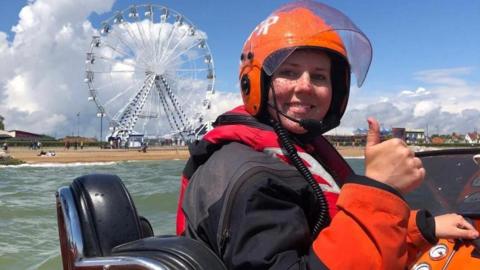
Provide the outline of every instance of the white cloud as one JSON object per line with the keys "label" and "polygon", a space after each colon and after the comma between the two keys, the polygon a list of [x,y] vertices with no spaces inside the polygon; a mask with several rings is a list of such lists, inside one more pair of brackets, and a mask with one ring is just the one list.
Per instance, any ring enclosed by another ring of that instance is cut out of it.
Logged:
{"label": "white cloud", "polygon": [[22,111],[20,112],[32,113],[38,110],[39,106],[35,100],[35,98],[33,95],[29,95],[29,89],[31,89],[31,86],[24,76],[18,75],[6,83],[6,97],[3,103],[7,109]]}
{"label": "white cloud", "polygon": [[421,101],[414,106],[413,116],[417,118],[420,117],[424,116],[431,112],[435,110],[438,110],[439,108],[438,104],[437,104],[432,101]]}
{"label": "white cloud", "polygon": [[461,76],[468,75],[472,73],[472,68],[468,67],[459,67],[461,68],[439,69],[429,70],[417,72],[415,75],[415,78],[425,83],[441,85],[456,86],[466,86],[466,81],[461,78]]}
{"label": "white cloud", "polygon": [[57,33],[55,37],[55,41],[58,43],[65,43],[71,41],[72,37],[73,39],[74,30],[69,22],[65,26],[64,24],[58,33]]}
{"label": "white cloud", "polygon": [[[0,114],[4,116],[7,129],[18,129],[58,136],[77,134],[80,129],[80,135],[99,136],[99,120],[96,116],[96,109],[92,102],[88,102],[88,89],[84,82],[85,70],[85,56],[91,45],[92,35],[99,33],[87,19],[92,12],[101,13],[110,11],[114,0],[103,1],[91,0],[78,1],[64,0],[38,0],[29,2],[20,12],[18,23],[12,27],[13,37],[9,43],[6,33],[0,32]],[[196,63],[189,62],[193,69],[197,68],[203,72],[191,77],[188,69],[183,70],[184,74],[174,84],[181,93],[177,93],[184,111],[193,110],[203,104],[202,90],[207,88],[207,80],[194,80],[197,75],[201,78],[207,78],[207,71],[198,67],[200,62],[207,65],[207,56],[189,48],[200,46],[199,37],[207,38],[207,34],[195,28],[194,35],[186,22],[179,27],[173,37],[167,36],[173,28],[171,24],[150,24],[144,19],[140,24],[152,34],[163,35],[163,44],[158,43],[139,29],[137,24],[121,26],[129,28],[129,35],[142,35],[142,41],[136,41],[134,48],[141,45],[149,47],[171,44],[170,50],[166,51],[162,55],[179,61],[164,63],[165,67],[154,67],[154,71],[161,72],[165,70],[167,76],[177,76],[168,72],[171,67],[189,59],[199,59]],[[102,94],[97,96],[98,100],[112,104],[118,102],[112,98],[119,95],[128,100],[132,95],[126,91],[141,86],[142,80],[131,83],[132,73],[117,73],[103,78],[105,84],[94,87],[103,87]],[[207,116],[211,120],[215,119],[216,115],[241,103],[238,95],[218,91],[213,97],[211,109]],[[151,54],[132,58],[118,57],[114,59],[119,61],[106,61],[95,67],[106,68],[113,67],[114,70],[130,70],[134,67],[141,66],[138,62],[155,56]],[[115,114],[124,103],[112,107],[107,110],[109,116]],[[176,58],[181,50],[187,51],[188,57]],[[193,101],[187,100],[187,96],[193,96]],[[145,71],[134,73],[144,76]],[[104,127],[108,126],[107,119],[104,119]],[[116,85],[106,90],[108,84]],[[103,82],[100,78],[95,82]]]}
{"label": "white cloud", "polygon": [[3,32],[0,32],[0,51],[6,51],[8,49],[8,45],[7,34]]}
{"label": "white cloud", "polygon": [[217,91],[212,97],[211,101],[211,108],[207,114],[206,119],[213,121],[219,115],[225,112],[230,110],[239,105],[243,104],[241,96],[239,92],[221,92]]}
{"label": "white cloud", "polygon": [[[366,118],[373,115],[386,127],[429,128],[431,132],[451,133],[455,131],[464,133],[480,128],[480,85],[474,85],[463,77],[473,73],[473,68],[454,68],[452,69],[441,69],[418,72],[414,76],[427,86],[418,87],[414,90],[404,90],[382,97],[362,97],[358,95],[353,95],[348,109],[342,121],[342,126],[349,127],[366,127]],[[359,107],[356,103],[362,104]]]}
{"label": "white cloud", "polygon": [[419,97],[426,96],[430,95],[430,92],[425,89],[426,88],[420,87],[415,90],[416,91],[405,90],[400,92],[399,96],[411,97],[415,98]]}
{"label": "white cloud", "polygon": [[12,64],[13,63],[12,59],[12,55],[8,40],[7,39],[7,34],[3,32],[0,32],[0,87],[0,98],[2,92],[1,87],[2,89],[2,84],[6,83],[7,80],[10,80],[13,73]]}
{"label": "white cloud", "polygon": [[73,133],[77,124],[76,112],[82,112],[80,125],[86,128],[84,132],[95,136],[95,131],[89,127],[98,126],[94,116],[88,116],[95,113],[87,102],[87,91],[83,81],[85,52],[94,30],[86,18],[93,12],[102,13],[111,9],[114,0],[102,1],[91,0],[81,1],[59,0],[39,0],[30,2],[20,10],[18,23],[12,27],[13,37],[9,43],[6,33],[0,32],[0,102],[0,114],[4,116],[7,129],[19,129],[60,136]]}
{"label": "white cloud", "polygon": [[390,98],[386,97],[380,97],[379,100],[379,102],[389,102]]}

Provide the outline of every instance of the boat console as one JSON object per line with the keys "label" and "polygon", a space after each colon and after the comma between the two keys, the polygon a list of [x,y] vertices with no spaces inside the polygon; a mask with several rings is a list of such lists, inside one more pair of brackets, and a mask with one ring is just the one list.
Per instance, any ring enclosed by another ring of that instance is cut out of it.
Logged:
{"label": "boat console", "polygon": [[103,174],[93,174],[76,178],[71,185],[60,188],[56,194],[56,207],[63,268],[71,270],[90,269],[163,269],[167,270],[188,269],[198,269],[221,270],[226,269],[221,260],[206,246],[201,242],[184,237],[170,236],[153,236],[153,230],[147,219],[138,215],[134,204],[127,190],[118,176]]}
{"label": "boat console", "polygon": [[[480,148],[467,148],[465,149],[449,149],[421,152],[415,154],[421,159],[427,175],[421,186],[405,197],[412,209],[428,209],[434,216],[449,213],[457,213],[465,217],[480,232],[480,168],[479,164],[480,158]],[[441,270],[448,269],[452,270],[467,269],[480,269],[480,239],[473,240],[466,240],[458,239],[454,240],[440,239],[438,243],[419,258],[417,262],[411,269],[416,270]]]}

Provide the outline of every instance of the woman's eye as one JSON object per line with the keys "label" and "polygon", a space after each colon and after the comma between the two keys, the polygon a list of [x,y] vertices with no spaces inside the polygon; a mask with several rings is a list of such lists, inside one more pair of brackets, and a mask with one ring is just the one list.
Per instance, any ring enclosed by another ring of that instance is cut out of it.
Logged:
{"label": "woman's eye", "polygon": [[299,77],[299,73],[295,71],[291,70],[282,70],[279,72],[279,76],[282,77],[290,79],[297,79]]}
{"label": "woman's eye", "polygon": [[312,74],[311,76],[311,80],[314,82],[322,82],[326,80],[328,78],[323,74]]}

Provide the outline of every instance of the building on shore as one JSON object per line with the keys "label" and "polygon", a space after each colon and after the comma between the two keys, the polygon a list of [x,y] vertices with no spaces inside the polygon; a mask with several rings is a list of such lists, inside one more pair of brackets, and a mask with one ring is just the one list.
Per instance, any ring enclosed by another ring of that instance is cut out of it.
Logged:
{"label": "building on shore", "polygon": [[[343,128],[338,128],[333,130],[326,133],[325,136],[331,143],[337,146],[343,146],[341,145],[350,146],[361,146],[365,145],[368,132],[368,129],[364,128],[348,129]],[[408,144],[422,144],[428,142],[428,140],[425,135],[425,131],[422,129],[408,129],[401,127],[395,127],[390,129],[381,127],[380,132],[381,139],[384,140],[394,137],[404,140]]]}
{"label": "building on shore", "polygon": [[426,142],[425,130],[423,129],[405,129],[405,142],[408,144],[422,144]]}
{"label": "building on shore", "polygon": [[480,143],[480,138],[479,134],[475,131],[476,132],[468,133],[465,135],[465,139],[466,143],[472,144],[476,144]]}
{"label": "building on shore", "polygon": [[4,130],[0,130],[0,139],[7,139],[12,138],[12,134],[9,132]]}
{"label": "building on shore", "polygon": [[0,138],[5,139],[9,138],[13,138],[23,140],[36,140],[44,136],[42,135],[33,133],[25,131],[17,130],[12,130],[8,131],[0,130]]}
{"label": "building on shore", "polygon": [[347,128],[343,127],[338,127],[329,131],[324,135],[327,140],[333,145],[337,147],[342,146],[360,146],[365,145],[366,141],[366,133],[360,133],[356,132],[360,129]]}

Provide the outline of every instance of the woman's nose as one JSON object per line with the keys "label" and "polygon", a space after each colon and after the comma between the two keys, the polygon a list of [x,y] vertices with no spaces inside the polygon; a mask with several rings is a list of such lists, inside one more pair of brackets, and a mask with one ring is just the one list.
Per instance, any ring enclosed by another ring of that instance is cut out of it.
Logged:
{"label": "woman's nose", "polygon": [[312,84],[310,76],[308,72],[303,72],[303,73],[296,81],[296,90],[299,91],[309,91],[313,90],[313,84]]}

